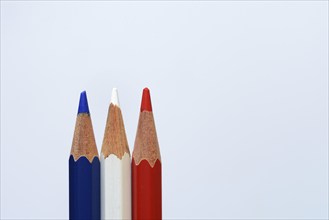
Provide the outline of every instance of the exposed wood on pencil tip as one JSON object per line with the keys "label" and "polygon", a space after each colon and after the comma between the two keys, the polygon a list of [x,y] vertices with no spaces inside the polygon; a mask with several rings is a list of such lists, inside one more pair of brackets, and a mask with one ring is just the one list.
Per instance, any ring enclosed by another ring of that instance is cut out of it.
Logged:
{"label": "exposed wood on pencil tip", "polygon": [[121,160],[125,153],[130,154],[129,148],[125,131],[123,119],[120,107],[116,106],[112,102],[109,107],[107,120],[104,135],[102,147],[101,151],[105,159],[106,158],[111,154],[112,154],[116,155]]}
{"label": "exposed wood on pencil tip", "polygon": [[71,153],[71,154],[76,162],[80,157],[85,157],[92,163],[94,157],[98,157],[98,153],[95,140],[92,124],[91,119],[89,114],[84,113],[77,116],[75,128],[73,140],[72,142]]}
{"label": "exposed wood on pencil tip", "polygon": [[151,166],[152,168],[158,159],[161,163],[161,158],[159,146],[156,131],[153,115],[153,113],[148,111],[144,111],[140,113],[137,131],[134,148],[133,155],[134,160],[136,164],[138,164],[143,160],[147,160]]}

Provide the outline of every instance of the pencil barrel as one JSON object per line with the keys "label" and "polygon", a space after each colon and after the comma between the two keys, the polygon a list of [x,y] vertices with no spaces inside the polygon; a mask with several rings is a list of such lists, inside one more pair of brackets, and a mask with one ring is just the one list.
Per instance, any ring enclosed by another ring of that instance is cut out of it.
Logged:
{"label": "pencil barrel", "polygon": [[98,157],[95,157],[91,162],[85,157],[80,157],[76,162],[72,156],[71,154],[69,161],[69,218],[72,220],[100,220],[100,163]]}
{"label": "pencil barrel", "polygon": [[162,207],[161,178],[161,163],[158,159],[152,168],[147,160],[142,160],[137,166],[135,163],[133,158],[132,163],[132,219],[136,220],[147,219],[155,219],[159,220],[162,219]]}
{"label": "pencil barrel", "polygon": [[112,154],[108,157],[104,159],[102,154],[101,159],[101,219],[123,219],[127,220],[131,219],[131,173],[130,156],[126,152],[122,159],[122,160]]}

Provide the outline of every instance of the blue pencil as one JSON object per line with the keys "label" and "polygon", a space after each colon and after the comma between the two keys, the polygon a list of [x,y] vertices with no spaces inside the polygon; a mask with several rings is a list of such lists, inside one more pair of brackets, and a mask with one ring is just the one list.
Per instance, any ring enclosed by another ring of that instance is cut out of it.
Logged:
{"label": "blue pencil", "polygon": [[76,122],[70,157],[69,160],[69,218],[72,220],[100,220],[100,163],[91,121],[91,120],[86,93],[85,91],[80,94],[80,100]]}

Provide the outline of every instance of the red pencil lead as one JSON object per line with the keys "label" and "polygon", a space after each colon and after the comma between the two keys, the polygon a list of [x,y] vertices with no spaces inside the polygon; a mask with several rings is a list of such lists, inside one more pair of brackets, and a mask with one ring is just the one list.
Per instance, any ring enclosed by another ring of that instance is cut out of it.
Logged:
{"label": "red pencil lead", "polygon": [[147,87],[143,89],[143,93],[142,98],[140,111],[142,112],[145,111],[152,111],[152,106],[151,102],[150,93],[149,89]]}

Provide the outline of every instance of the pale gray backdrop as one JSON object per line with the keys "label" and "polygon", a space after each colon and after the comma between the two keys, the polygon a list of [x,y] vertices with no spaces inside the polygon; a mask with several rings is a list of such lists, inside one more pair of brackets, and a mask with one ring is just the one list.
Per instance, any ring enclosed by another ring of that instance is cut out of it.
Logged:
{"label": "pale gray backdrop", "polygon": [[112,87],[118,87],[129,144],[132,151],[137,124],[142,87],[149,86],[151,92],[163,163],[163,218],[168,219],[270,219],[328,219],[328,1],[279,1],[275,2],[255,1],[218,1],[205,2],[195,1],[97,2],[1,1],[1,219],[66,219],[68,215],[68,160],[76,117],[79,94],[82,90],[87,90],[98,149],[101,145]]}

